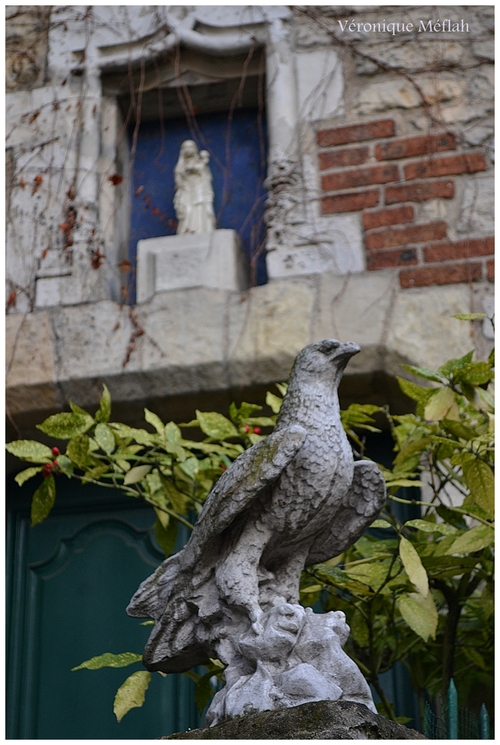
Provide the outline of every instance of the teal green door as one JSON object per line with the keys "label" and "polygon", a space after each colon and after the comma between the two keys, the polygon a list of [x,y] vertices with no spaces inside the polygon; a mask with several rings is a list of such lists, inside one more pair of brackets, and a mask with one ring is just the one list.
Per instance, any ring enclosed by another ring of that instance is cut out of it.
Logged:
{"label": "teal green door", "polygon": [[55,509],[44,523],[31,528],[29,517],[29,490],[21,490],[14,484],[9,488],[7,553],[8,583],[7,738],[12,739],[151,739],[199,725],[200,721],[194,704],[192,682],[184,675],[161,676],[154,673],[143,708],[132,709],[119,724],[112,712],[115,691],[131,673],[143,669],[141,663],[121,669],[84,670],[71,672],[71,668],[85,660],[105,652],[141,652],[150,630],[125,614],[125,607],[138,585],[163,560],[151,530],[154,518],[151,510],[109,490],[61,483]]}

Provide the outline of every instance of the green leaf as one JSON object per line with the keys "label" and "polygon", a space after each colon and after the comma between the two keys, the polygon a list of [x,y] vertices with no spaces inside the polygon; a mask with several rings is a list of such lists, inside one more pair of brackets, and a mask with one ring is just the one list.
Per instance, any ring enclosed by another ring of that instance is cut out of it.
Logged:
{"label": "green leaf", "polygon": [[416,440],[411,440],[403,447],[394,460],[394,464],[396,465],[404,463],[409,457],[420,453],[427,449],[428,445],[433,441],[430,437],[423,437]]}
{"label": "green leaf", "polygon": [[464,478],[471,495],[475,502],[492,518],[494,514],[494,477],[492,469],[483,461],[475,457],[474,460],[469,461],[462,464]]}
{"label": "green leaf", "polygon": [[50,448],[43,444],[32,440],[19,440],[6,444],[6,450],[21,460],[33,463],[40,463],[44,464],[53,460],[53,454]]}
{"label": "green leaf", "polygon": [[164,430],[165,435],[168,442],[174,445],[176,445],[180,443],[182,439],[182,434],[180,429],[174,422],[170,422],[165,425]]}
{"label": "green leaf", "polygon": [[109,423],[110,428],[115,431],[120,438],[132,438],[139,444],[152,447],[159,443],[157,435],[152,434],[143,429],[137,429],[121,423],[114,423]]}
{"label": "green leaf", "polygon": [[109,464],[103,463],[99,463],[93,467],[92,467],[87,470],[82,478],[82,483],[88,482],[90,480],[98,480],[106,473],[110,470]]}
{"label": "green leaf", "polygon": [[187,497],[177,489],[172,481],[159,471],[159,476],[163,490],[168,501],[176,513],[183,514],[186,512],[186,503]]}
{"label": "green leaf", "polygon": [[142,480],[151,470],[153,466],[147,465],[141,465],[131,468],[126,474],[123,483],[124,485],[128,485],[136,483]]}
{"label": "green leaf", "polygon": [[31,467],[24,470],[19,473],[15,476],[15,480],[18,485],[21,486],[28,480],[34,476],[38,473],[42,471],[42,467]]}
{"label": "green leaf", "polygon": [[430,388],[425,388],[414,383],[414,382],[398,377],[397,378],[398,384],[403,393],[407,395],[410,398],[418,402],[425,401],[432,393],[434,389]]}
{"label": "green leaf", "polygon": [[54,477],[51,475],[45,477],[40,485],[33,494],[31,506],[31,525],[33,526],[43,521],[49,514],[54,504],[56,496],[56,487]]}
{"label": "green leaf", "polygon": [[87,411],[75,404],[70,400],[69,403],[70,408],[73,413],[81,414],[83,416],[92,418],[90,414]]}
{"label": "green leaf", "polygon": [[195,456],[191,456],[184,461],[179,465],[180,469],[191,479],[195,478],[199,470],[199,461]]}
{"label": "green leaf", "polygon": [[110,455],[114,450],[116,445],[114,436],[112,431],[106,424],[102,423],[98,423],[95,429],[94,436],[99,446],[106,454]]}
{"label": "green leaf", "polygon": [[453,420],[459,418],[458,407],[455,395],[451,388],[446,386],[436,390],[428,401],[425,407],[424,414],[425,419],[429,421],[436,421],[445,418]]}
{"label": "green leaf", "polygon": [[142,661],[142,655],[130,652],[119,653],[121,654],[105,653],[98,656],[93,657],[70,670],[75,671],[82,669],[96,670],[106,667],[119,668],[127,666],[134,663]]}
{"label": "green leaf", "polygon": [[274,419],[268,417],[263,416],[259,417],[250,417],[243,420],[243,423],[247,423],[247,424],[252,426],[267,427],[274,427],[275,423]]}
{"label": "green leaf", "polygon": [[399,548],[399,553],[405,569],[411,582],[415,585],[418,591],[425,597],[427,596],[429,589],[427,574],[423,566],[419,555],[412,543],[405,538],[401,537]]}
{"label": "green leaf", "polygon": [[437,514],[444,520],[448,523],[461,530],[467,530],[468,527],[462,514],[458,512],[452,508],[446,507],[443,505],[439,505],[436,509]]}
{"label": "green leaf", "polygon": [[63,412],[49,417],[36,427],[40,430],[53,438],[66,440],[72,438],[87,431],[93,425],[94,421],[91,416],[78,413],[68,412]]}
{"label": "green leaf", "polygon": [[355,579],[351,579],[346,572],[334,566],[328,566],[324,564],[318,564],[315,568],[315,575],[322,581],[337,588],[341,588],[357,594],[365,595],[370,592],[365,584]]}
{"label": "green leaf", "polygon": [[410,593],[400,596],[397,600],[397,606],[404,620],[413,631],[425,641],[430,638],[435,639],[438,622],[438,614],[431,593],[428,593],[426,597],[419,593]]}
{"label": "green leaf", "polygon": [[472,350],[462,357],[457,359],[450,359],[443,365],[439,368],[439,372],[447,378],[449,378],[457,373],[456,372],[472,361],[474,353],[474,350]]}
{"label": "green leaf", "polygon": [[403,364],[402,367],[412,373],[418,377],[432,381],[440,383],[444,383],[446,382],[442,375],[435,371],[428,368],[421,368],[410,365]]}
{"label": "green leaf", "polygon": [[369,527],[370,529],[374,528],[383,529],[389,529],[393,527],[389,522],[383,519],[377,519],[372,523],[371,523]]}
{"label": "green leaf", "polygon": [[451,317],[461,320],[470,321],[489,317],[484,313],[467,313],[465,314],[455,314]]}
{"label": "green leaf", "polygon": [[466,383],[473,386],[479,386],[487,383],[493,378],[493,372],[491,366],[486,362],[470,362],[459,370],[454,376],[457,381],[461,383]]}
{"label": "green leaf", "polygon": [[216,412],[201,412],[196,409],[196,417],[200,424],[201,430],[210,438],[219,440],[223,440],[229,437],[235,437],[239,435],[237,430],[232,423],[232,422],[222,415]]}
{"label": "green leaf", "polygon": [[256,412],[262,410],[262,406],[245,402],[242,402],[239,408],[233,402],[230,407],[230,415],[232,420],[239,423],[243,420],[247,419],[252,416]]}
{"label": "green leaf", "polygon": [[423,482],[419,480],[414,480],[402,478],[393,479],[391,478],[392,474],[390,474],[386,481],[387,486],[390,487],[425,487],[428,485]]}
{"label": "green leaf", "polygon": [[301,593],[305,593],[306,594],[316,592],[321,590],[323,585],[315,584],[301,589]]}
{"label": "green leaf", "polygon": [[482,524],[471,529],[456,539],[451,546],[447,549],[446,554],[458,554],[473,553],[493,544],[494,540],[494,531],[492,527]]}
{"label": "green leaf", "polygon": [[278,414],[281,408],[283,401],[283,399],[275,395],[268,391],[266,395],[266,404],[270,407],[274,414]]}
{"label": "green leaf", "polygon": [[286,395],[288,388],[288,383],[284,382],[286,383],[275,383],[276,387],[280,393],[283,397]]}
{"label": "green leaf", "polygon": [[157,519],[155,523],[155,532],[156,538],[164,553],[165,557],[170,556],[174,550],[177,538],[178,524],[177,520],[171,519],[167,513],[155,508]]}
{"label": "green leaf", "polygon": [[350,567],[346,565],[345,572],[351,578],[369,586],[369,587],[377,592],[387,579],[389,564],[383,561],[378,561],[375,563],[366,563]]}
{"label": "green leaf", "polygon": [[155,428],[159,435],[163,435],[165,426],[161,420],[156,414],[145,408],[144,410],[145,416],[145,420]]}
{"label": "green leaf", "polygon": [[423,532],[430,533],[438,533],[442,535],[450,535],[456,533],[456,529],[445,523],[433,523],[426,520],[418,519],[413,519],[405,522],[405,527],[413,527]]}
{"label": "green leaf", "polygon": [[214,693],[214,690],[210,682],[214,674],[212,670],[205,674],[206,675],[201,676],[196,685],[195,692],[195,702],[199,712],[201,714],[209,702]]}
{"label": "green leaf", "polygon": [[74,467],[73,463],[67,455],[62,454],[57,457],[57,463],[61,472],[68,477],[70,477],[73,475]]}
{"label": "green leaf", "polygon": [[111,398],[110,393],[106,385],[103,383],[103,393],[101,397],[99,407],[95,415],[95,421],[102,423],[108,423],[111,413]]}
{"label": "green leaf", "polygon": [[72,438],[68,444],[66,452],[71,461],[81,468],[86,468],[89,458],[89,450],[90,440],[87,435],[82,434]]}
{"label": "green leaf", "polygon": [[144,671],[138,671],[128,677],[118,690],[115,696],[113,710],[118,722],[122,720],[126,713],[133,708],[137,708],[143,705],[145,698],[145,694],[151,679],[151,673]]}

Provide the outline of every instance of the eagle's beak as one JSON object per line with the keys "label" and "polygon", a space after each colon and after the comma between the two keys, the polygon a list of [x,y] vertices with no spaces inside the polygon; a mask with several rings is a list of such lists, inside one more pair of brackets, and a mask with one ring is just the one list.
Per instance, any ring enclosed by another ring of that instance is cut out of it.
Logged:
{"label": "eagle's beak", "polygon": [[340,345],[337,349],[334,355],[334,360],[345,360],[346,363],[353,356],[361,351],[360,347],[356,343],[352,342],[345,342]]}

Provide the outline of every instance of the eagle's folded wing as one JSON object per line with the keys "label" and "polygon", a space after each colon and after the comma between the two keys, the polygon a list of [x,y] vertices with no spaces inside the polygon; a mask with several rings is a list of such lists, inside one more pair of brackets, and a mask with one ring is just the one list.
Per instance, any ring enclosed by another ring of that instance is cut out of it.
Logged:
{"label": "eagle's folded wing", "polygon": [[217,537],[232,523],[235,518],[254,502],[264,490],[276,481],[285,467],[290,463],[303,444],[306,436],[306,430],[299,425],[292,425],[275,431],[239,456],[231,466],[220,478],[210,493],[200,514],[188,543],[184,548],[181,563],[182,568],[192,567],[203,553],[209,541]]}
{"label": "eagle's folded wing", "polygon": [[329,525],[314,541],[306,561],[307,566],[326,561],[332,557],[337,556],[357,541],[381,511],[385,503],[386,495],[385,482],[378,466],[373,461],[356,461],[354,465],[353,479],[351,486]]}

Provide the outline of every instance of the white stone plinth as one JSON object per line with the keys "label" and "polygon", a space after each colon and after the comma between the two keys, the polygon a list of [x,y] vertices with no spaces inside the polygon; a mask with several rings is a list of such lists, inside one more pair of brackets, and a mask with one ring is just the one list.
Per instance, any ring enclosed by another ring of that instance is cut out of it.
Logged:
{"label": "white stone plinth", "polygon": [[240,291],[247,288],[247,260],[236,232],[227,228],[209,232],[152,238],[139,241],[137,245],[137,303],[145,302],[158,292],[201,287],[216,289]]}

